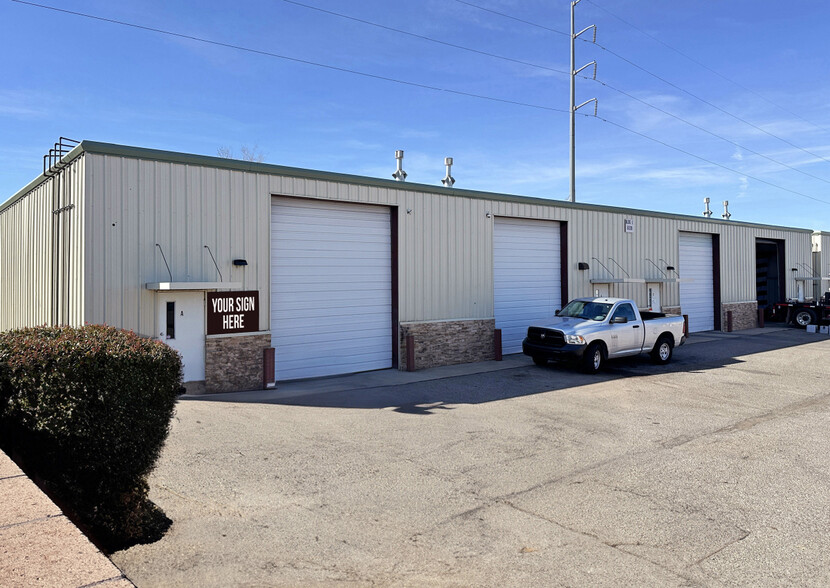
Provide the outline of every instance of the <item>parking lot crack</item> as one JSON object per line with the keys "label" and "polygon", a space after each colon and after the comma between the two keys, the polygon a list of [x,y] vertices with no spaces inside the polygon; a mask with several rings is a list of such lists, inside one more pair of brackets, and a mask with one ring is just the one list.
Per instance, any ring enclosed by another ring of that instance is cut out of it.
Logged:
{"label": "parking lot crack", "polygon": [[736,538],[717,549],[697,560],[693,565],[698,566],[702,564],[705,561],[713,557],[728,548],[736,544],[741,542],[751,535],[751,532],[737,527],[735,528],[740,532],[741,536]]}
{"label": "parking lot crack", "polygon": [[746,431],[756,426],[776,419],[783,418],[826,403],[830,400],[830,393],[817,396],[813,396],[769,411],[761,414],[749,417],[729,425],[695,435],[691,434],[681,435],[660,443],[661,446],[667,449],[671,449],[705,437],[736,432]]}
{"label": "parking lot crack", "polygon": [[615,542],[606,540],[593,533],[566,525],[549,517],[540,514],[531,510],[523,508],[508,500],[500,500],[499,502],[522,513],[554,525],[567,531],[597,542],[609,548],[614,549],[628,556],[636,558],[654,566],[678,578],[683,580],[686,586],[697,586],[701,584],[696,580],[680,571],[673,569],[662,563],[649,558],[641,554],[625,549],[627,547],[635,547],[644,545],[641,541],[631,542]]}

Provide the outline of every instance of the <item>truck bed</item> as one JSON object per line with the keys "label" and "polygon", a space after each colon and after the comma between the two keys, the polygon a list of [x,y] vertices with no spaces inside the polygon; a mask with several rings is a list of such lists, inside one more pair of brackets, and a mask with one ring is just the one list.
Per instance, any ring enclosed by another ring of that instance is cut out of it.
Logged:
{"label": "truck bed", "polygon": [[659,318],[664,318],[669,315],[665,313],[646,311],[639,311],[642,319],[645,321],[651,320]]}

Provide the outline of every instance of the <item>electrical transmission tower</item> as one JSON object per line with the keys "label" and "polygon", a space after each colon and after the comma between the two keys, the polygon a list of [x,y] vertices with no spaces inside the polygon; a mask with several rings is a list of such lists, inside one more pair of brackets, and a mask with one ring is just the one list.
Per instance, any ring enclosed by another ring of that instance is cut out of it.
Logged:
{"label": "electrical transmission tower", "polygon": [[596,25],[591,25],[579,32],[575,34],[575,7],[582,0],[572,0],[570,10],[570,126],[570,185],[569,202],[576,202],[575,179],[575,114],[578,109],[594,101],[595,109],[594,116],[597,112],[597,99],[595,98],[588,100],[579,105],[575,105],[575,85],[576,75],[593,64],[593,79],[596,79],[597,67],[596,61],[593,61],[575,70],[575,42],[578,37],[589,30],[593,29],[593,42],[596,43]]}

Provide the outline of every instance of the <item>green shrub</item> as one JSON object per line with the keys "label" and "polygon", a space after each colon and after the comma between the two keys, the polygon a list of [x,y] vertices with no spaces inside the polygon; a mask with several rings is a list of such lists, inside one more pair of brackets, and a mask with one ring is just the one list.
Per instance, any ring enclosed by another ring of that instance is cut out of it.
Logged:
{"label": "green shrub", "polygon": [[87,526],[103,545],[113,548],[142,541],[157,510],[147,499],[147,476],[154,466],[167,436],[181,382],[181,361],[176,351],[159,342],[139,337],[134,333],[100,325],[89,325],[81,328],[61,327],[40,327],[0,333],[0,412],[4,440],[49,487],[75,511],[81,523]]}

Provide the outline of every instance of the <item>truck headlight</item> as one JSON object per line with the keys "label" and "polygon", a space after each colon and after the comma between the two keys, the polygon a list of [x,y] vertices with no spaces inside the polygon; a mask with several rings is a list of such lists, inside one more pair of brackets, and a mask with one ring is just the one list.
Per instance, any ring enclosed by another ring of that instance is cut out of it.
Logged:
{"label": "truck headlight", "polygon": [[565,335],[565,340],[566,344],[579,345],[584,345],[586,342],[583,336],[579,335]]}

